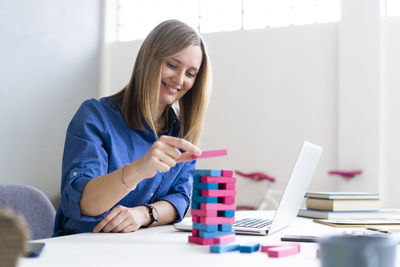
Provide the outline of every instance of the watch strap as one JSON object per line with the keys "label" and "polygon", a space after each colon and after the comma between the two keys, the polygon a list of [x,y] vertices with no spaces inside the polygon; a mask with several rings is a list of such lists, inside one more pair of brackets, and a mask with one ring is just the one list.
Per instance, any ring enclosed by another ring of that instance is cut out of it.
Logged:
{"label": "watch strap", "polygon": [[155,218],[154,213],[154,209],[157,209],[153,206],[148,204],[144,204],[143,206],[147,207],[149,212],[150,220],[150,222],[146,225],[142,226],[145,227],[147,227],[153,224],[153,223],[159,221],[157,220],[159,219]]}

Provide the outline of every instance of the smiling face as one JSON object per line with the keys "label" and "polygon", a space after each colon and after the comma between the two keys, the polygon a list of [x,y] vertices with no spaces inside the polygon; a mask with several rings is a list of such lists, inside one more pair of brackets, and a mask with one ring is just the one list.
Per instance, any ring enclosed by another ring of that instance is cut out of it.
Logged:
{"label": "smiling face", "polygon": [[202,52],[200,46],[190,46],[182,51],[182,52],[170,58],[165,59],[162,63],[161,72],[161,79],[159,103],[160,109],[164,110],[166,106],[172,104],[183,96],[191,89],[194,83],[202,62]]}

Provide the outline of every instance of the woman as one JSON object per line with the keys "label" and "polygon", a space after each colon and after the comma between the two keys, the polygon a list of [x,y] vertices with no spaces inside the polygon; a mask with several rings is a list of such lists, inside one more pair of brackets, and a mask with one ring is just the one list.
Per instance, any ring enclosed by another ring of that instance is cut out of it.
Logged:
{"label": "woman", "polygon": [[61,202],[56,215],[54,235],[85,232],[131,232],[145,226],[166,224],[181,220],[188,210],[192,185],[192,175],[196,163],[191,156],[201,154],[200,149],[195,146],[199,140],[211,90],[209,61],[205,46],[200,36],[190,27],[180,21],[170,20],[159,24],[145,39],[137,55],[132,76],[128,85],[115,95],[99,99],[89,99],[83,103],[73,118],[67,130],[62,169]]}

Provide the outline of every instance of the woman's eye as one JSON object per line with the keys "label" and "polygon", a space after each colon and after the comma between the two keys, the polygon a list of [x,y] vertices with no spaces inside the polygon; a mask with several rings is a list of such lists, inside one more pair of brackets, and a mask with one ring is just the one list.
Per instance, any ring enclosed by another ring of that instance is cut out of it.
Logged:
{"label": "woman's eye", "polygon": [[195,77],[197,75],[194,73],[187,73],[187,76],[191,78]]}
{"label": "woman's eye", "polygon": [[172,69],[176,69],[178,67],[176,65],[169,63],[167,63],[167,66]]}

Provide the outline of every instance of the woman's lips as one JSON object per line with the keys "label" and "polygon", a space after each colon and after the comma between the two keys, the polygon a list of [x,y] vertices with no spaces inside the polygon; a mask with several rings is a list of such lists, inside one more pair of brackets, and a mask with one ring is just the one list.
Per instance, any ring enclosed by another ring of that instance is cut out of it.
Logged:
{"label": "woman's lips", "polygon": [[162,83],[162,84],[166,90],[172,94],[177,94],[180,90],[181,89],[174,88],[170,86],[163,82]]}

